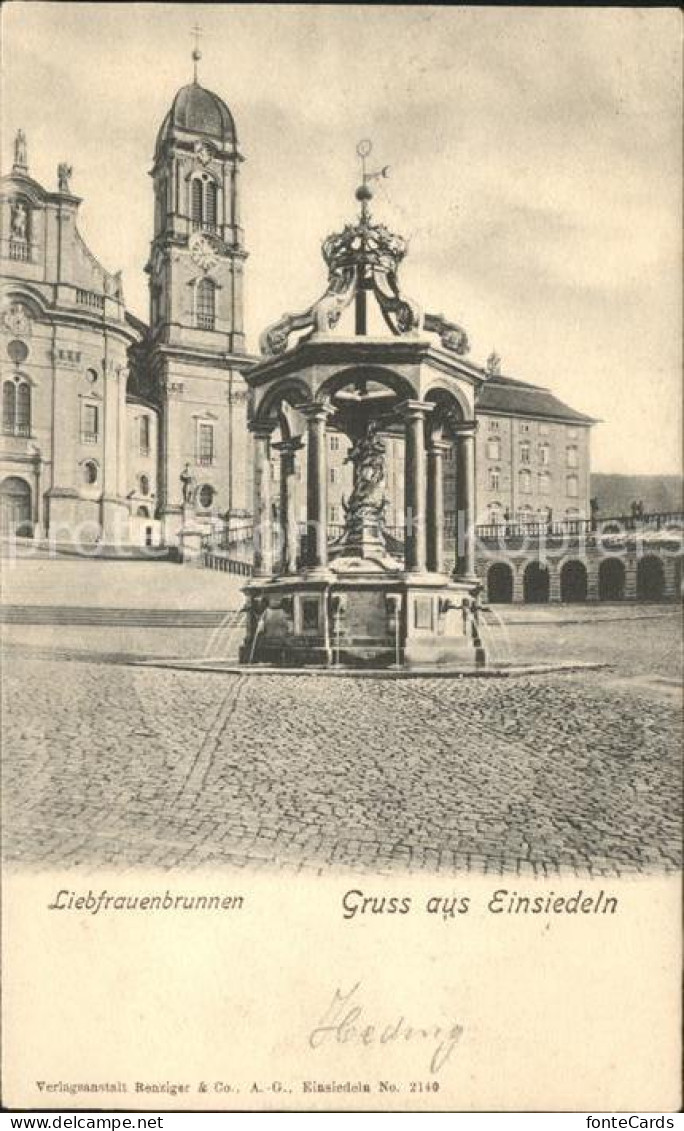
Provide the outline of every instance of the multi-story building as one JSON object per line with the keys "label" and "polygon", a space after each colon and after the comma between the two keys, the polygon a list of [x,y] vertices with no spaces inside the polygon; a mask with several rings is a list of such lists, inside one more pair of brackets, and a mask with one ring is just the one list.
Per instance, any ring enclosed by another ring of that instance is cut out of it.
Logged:
{"label": "multi-story building", "polygon": [[15,140],[13,168],[0,185],[0,245],[5,283],[0,327],[3,407],[0,483],[3,525],[27,534],[58,528],[89,530],[91,539],[124,535],[129,513],[126,455],[129,422],[127,406],[128,351],[139,335],[126,315],[120,276],[107,272],[86,246],[78,230],[79,198],[70,190],[70,168],[59,166],[57,191],[47,190],[30,176],[26,142],[20,130]]}
{"label": "multi-story building", "polygon": [[[253,362],[246,351],[243,306],[244,237],[240,217],[240,152],[234,119],[225,103],[196,79],[178,91],[158,132],[152,163],[154,218],[149,260],[149,326],[126,311],[120,274],[107,272],[86,246],[77,229],[80,200],[70,189],[71,169],[60,165],[57,191],[46,190],[30,176],[24,134],[17,134],[13,171],[0,182],[0,246],[4,279],[0,350],[3,390],[3,434],[0,452],[0,496],[3,526],[22,532],[93,540],[174,544],[188,519],[209,529],[229,517],[248,516],[252,508],[251,438],[247,430],[247,389],[241,373]],[[584,516],[589,510],[590,418],[561,403],[551,391],[503,376],[494,356],[484,368],[473,367],[486,379],[479,394],[476,469],[479,522]],[[344,523],[344,500],[352,492],[348,437],[332,432],[328,437],[328,517],[332,527]],[[387,434],[388,526],[403,526],[403,436]],[[454,516],[456,463],[448,448],[444,459],[446,518]],[[302,451],[298,458],[300,518],[306,517]],[[272,475],[277,480],[280,464],[274,451]]]}
{"label": "multi-story building", "polygon": [[[590,507],[590,428],[596,421],[562,403],[550,390],[515,380],[500,373],[497,359],[491,358],[487,371],[487,379],[480,391],[477,407],[478,427],[476,466],[477,510],[480,523],[493,523],[508,519],[518,522],[586,517]],[[454,463],[447,465],[449,475]]]}

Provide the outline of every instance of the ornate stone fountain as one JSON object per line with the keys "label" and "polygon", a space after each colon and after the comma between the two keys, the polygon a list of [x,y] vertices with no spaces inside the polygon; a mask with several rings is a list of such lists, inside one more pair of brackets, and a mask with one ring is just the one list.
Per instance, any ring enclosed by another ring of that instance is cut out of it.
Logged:
{"label": "ornate stone fountain", "polygon": [[[365,172],[370,143],[362,144],[363,177],[356,195],[361,205],[359,219],[323,242],[323,256],[328,268],[328,285],[322,297],[302,314],[286,314],[261,336],[262,360],[244,374],[251,391],[250,427],[254,440],[255,524],[255,570],[246,592],[251,620],[241,655],[242,661],[290,666],[483,664],[485,658],[478,632],[477,599],[481,587],[474,570],[475,396],[483,376],[464,359],[469,347],[464,329],[438,315],[427,314],[400,290],[398,271],[408,247],[403,239],[371,219],[371,182],[379,175]],[[327,498],[327,437],[329,428],[350,438],[353,487],[346,502],[343,533],[329,538]],[[404,539],[387,532],[387,436],[404,434]],[[458,553],[454,561],[444,560],[443,453],[449,444],[455,445],[457,462]],[[269,453],[276,429],[282,438],[272,446],[280,452],[280,551],[275,561]],[[297,463],[306,451],[306,537],[300,541],[294,501]],[[368,298],[374,296],[382,318],[382,333],[368,333]],[[345,329],[342,316],[353,305],[353,324]]]}

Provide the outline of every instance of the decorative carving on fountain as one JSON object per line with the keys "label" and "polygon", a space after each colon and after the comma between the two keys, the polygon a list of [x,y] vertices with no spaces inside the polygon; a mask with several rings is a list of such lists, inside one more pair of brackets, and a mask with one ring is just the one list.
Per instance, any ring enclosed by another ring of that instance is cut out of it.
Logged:
{"label": "decorative carving on fountain", "polygon": [[439,334],[442,346],[449,351],[462,356],[469,352],[469,341],[465,330],[459,325],[446,319],[443,315],[426,314],[424,320],[424,327],[427,331]]}
{"label": "decorative carving on fountain", "polygon": [[289,336],[299,330],[310,329],[315,332],[326,332],[336,325],[343,311],[352,301],[355,291],[355,279],[353,270],[335,272],[331,270],[326,291],[307,311],[293,314],[286,313],[262,333],[259,344],[261,353],[273,356],[284,352],[287,347]]}

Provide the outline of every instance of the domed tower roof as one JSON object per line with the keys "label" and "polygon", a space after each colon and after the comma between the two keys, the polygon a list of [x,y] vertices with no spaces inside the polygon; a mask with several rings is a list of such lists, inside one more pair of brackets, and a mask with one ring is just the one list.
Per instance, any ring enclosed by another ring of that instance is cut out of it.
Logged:
{"label": "domed tower roof", "polygon": [[172,105],[163,122],[157,138],[154,152],[158,154],[163,144],[178,132],[197,134],[217,141],[224,145],[235,145],[237,141],[234,120],[227,106],[219,96],[203,87],[196,82],[192,82],[181,88],[175,96]]}

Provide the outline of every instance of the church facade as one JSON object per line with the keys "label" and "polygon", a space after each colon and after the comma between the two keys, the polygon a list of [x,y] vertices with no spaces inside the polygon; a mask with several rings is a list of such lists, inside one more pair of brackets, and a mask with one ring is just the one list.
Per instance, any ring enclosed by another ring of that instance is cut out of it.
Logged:
{"label": "church facade", "polygon": [[[149,319],[145,324],[126,309],[121,277],[104,269],[78,232],[79,198],[71,191],[71,168],[59,165],[56,190],[43,188],[30,174],[26,140],[19,130],[11,172],[0,181],[0,250],[3,280],[0,337],[3,425],[0,449],[0,501],[3,531],[27,536],[110,544],[174,545],[187,518],[208,532],[228,522],[248,522],[252,511],[252,438],[247,429],[247,387],[243,374],[256,360],[247,353],[243,317],[243,281],[247,255],[240,215],[240,172],[243,159],[233,118],[225,102],[195,81],[179,89],[158,132],[151,170],[155,218],[148,261]],[[503,376],[495,356],[477,370],[484,379],[477,404],[477,514],[480,522],[587,516],[589,510],[590,418],[564,405],[550,391]],[[344,520],[343,505],[352,488],[344,436],[328,435],[329,453],[328,520],[333,527]],[[403,508],[403,441],[390,435],[388,480],[392,501],[388,522],[401,527]],[[445,518],[455,517],[456,460],[444,453]],[[280,463],[274,451],[270,474],[277,481]],[[304,477],[297,504],[305,518]]]}

